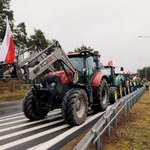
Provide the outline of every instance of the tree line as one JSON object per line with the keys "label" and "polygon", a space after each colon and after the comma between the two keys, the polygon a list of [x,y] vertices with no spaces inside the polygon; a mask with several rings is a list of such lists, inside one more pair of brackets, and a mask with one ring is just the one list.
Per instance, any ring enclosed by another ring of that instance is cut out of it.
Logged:
{"label": "tree line", "polygon": [[142,69],[138,69],[137,72],[141,79],[142,77],[142,79],[145,78],[149,81],[150,81],[150,67],[145,67]]}

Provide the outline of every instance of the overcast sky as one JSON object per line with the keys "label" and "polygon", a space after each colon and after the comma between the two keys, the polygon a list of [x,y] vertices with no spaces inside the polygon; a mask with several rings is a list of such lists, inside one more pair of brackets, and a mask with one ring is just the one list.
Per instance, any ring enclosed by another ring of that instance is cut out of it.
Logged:
{"label": "overcast sky", "polygon": [[34,34],[34,29],[40,29],[44,32],[47,39],[57,39],[60,43],[62,47],[66,52],[71,51],[83,44],[97,50],[101,53],[101,62],[106,65],[110,58],[115,66],[123,66],[127,72],[129,70],[135,72],[138,68],[142,68],[145,66],[150,66],[150,38],[138,38],[139,35],[146,36],[150,36],[150,0],[42,0],[11,0],[11,8],[14,12],[15,25],[21,22],[25,22],[27,30],[28,35]]}

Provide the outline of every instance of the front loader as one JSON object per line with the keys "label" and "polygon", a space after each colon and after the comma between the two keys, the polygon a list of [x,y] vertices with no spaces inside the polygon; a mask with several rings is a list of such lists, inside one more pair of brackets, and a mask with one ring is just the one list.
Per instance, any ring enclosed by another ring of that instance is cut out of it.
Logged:
{"label": "front loader", "polygon": [[96,112],[102,111],[106,110],[109,98],[107,82],[109,78],[100,71],[99,60],[100,56],[97,51],[93,52],[88,51],[84,51],[77,53],[70,53],[67,55],[63,50],[58,42],[54,40],[53,44],[44,50],[35,53],[27,58],[21,62],[12,64],[10,66],[3,63],[1,65],[1,80],[17,79],[32,80],[42,74],[44,75],[41,79],[39,87],[35,83],[32,89],[24,98],[23,103],[23,111],[25,116],[31,120],[37,120],[42,119],[46,116],[49,111],[60,108],[62,111],[63,116],[65,121],[72,126],[79,125],[85,122],[87,116],[88,110],[88,106]]}

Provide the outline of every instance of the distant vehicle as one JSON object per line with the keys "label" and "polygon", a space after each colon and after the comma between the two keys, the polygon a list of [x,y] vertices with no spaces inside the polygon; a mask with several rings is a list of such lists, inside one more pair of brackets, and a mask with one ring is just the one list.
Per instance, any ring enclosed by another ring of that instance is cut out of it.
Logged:
{"label": "distant vehicle", "polygon": [[[125,75],[122,73],[116,73],[115,70],[116,67],[114,66],[104,66],[102,70],[102,73],[107,75],[108,79],[109,93],[109,101],[111,104],[115,103],[115,102],[117,99],[122,97],[126,95],[127,93],[127,89],[129,88],[129,84],[127,82]],[[120,67],[120,71],[123,71],[123,67]]]}

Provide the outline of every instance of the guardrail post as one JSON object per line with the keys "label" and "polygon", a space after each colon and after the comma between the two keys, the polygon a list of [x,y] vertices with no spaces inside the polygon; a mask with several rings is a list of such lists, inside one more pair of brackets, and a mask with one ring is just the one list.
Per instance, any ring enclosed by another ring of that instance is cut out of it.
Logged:
{"label": "guardrail post", "polygon": [[138,97],[133,98],[135,99],[134,105],[137,101],[138,99]]}
{"label": "guardrail post", "polygon": [[[110,124],[106,130],[106,134],[109,136],[110,136]],[[106,126],[108,124],[110,119],[108,117],[104,118],[106,119]]]}
{"label": "guardrail post", "polygon": [[[100,138],[100,136],[95,144],[95,148],[96,150],[100,150],[101,149]],[[98,135],[98,134],[97,133],[97,135]]]}
{"label": "guardrail post", "polygon": [[[114,127],[117,127],[117,115],[114,120]],[[115,108],[113,108],[113,118],[115,116],[117,112]]]}
{"label": "guardrail post", "polygon": [[130,101],[132,100],[129,100],[128,103],[128,114],[131,108]]}
{"label": "guardrail post", "polygon": [[[96,150],[100,150],[100,136],[97,141],[95,143],[95,148]],[[95,139],[98,135],[98,131],[97,131],[94,129],[92,129],[92,132],[94,133]]]}
{"label": "guardrail post", "polygon": [[129,102],[128,100],[126,104],[127,108],[127,114],[129,111]]}
{"label": "guardrail post", "polygon": [[133,96],[130,101],[130,110],[133,106]]}
{"label": "guardrail post", "polygon": [[126,121],[127,113],[127,104],[124,100],[123,104],[124,106],[123,112],[124,110],[124,125],[126,125]]}

